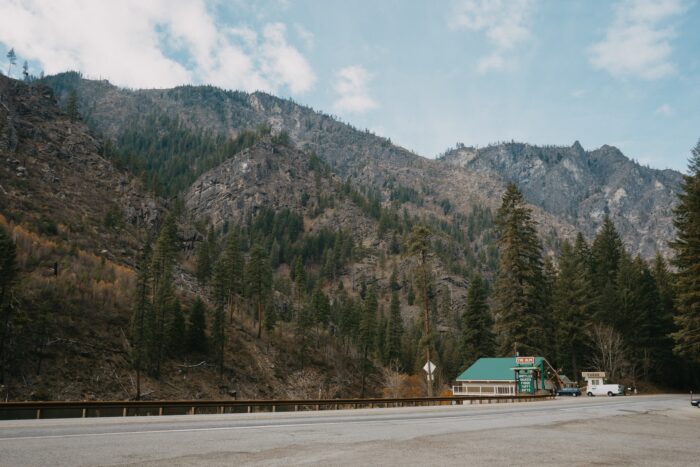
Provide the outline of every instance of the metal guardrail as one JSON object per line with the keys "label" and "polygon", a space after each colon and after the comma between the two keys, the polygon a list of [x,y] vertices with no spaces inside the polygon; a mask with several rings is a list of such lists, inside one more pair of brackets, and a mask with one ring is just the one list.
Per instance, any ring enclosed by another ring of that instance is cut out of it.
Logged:
{"label": "metal guardrail", "polygon": [[132,401],[21,401],[0,403],[0,419],[83,418],[90,417],[115,416],[175,415],[205,413],[241,413],[316,410],[327,410],[386,407],[471,404],[518,402],[551,399],[553,395],[544,395],[492,396],[448,396],[405,398],[325,399],[261,400],[218,400]]}

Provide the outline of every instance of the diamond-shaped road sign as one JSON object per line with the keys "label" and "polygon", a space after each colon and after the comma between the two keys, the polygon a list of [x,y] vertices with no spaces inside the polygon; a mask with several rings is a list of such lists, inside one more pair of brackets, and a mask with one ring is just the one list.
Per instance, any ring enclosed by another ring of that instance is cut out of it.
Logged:
{"label": "diamond-shaped road sign", "polygon": [[428,361],[424,366],[423,368],[425,372],[431,374],[435,371],[436,367],[436,365],[430,361]]}

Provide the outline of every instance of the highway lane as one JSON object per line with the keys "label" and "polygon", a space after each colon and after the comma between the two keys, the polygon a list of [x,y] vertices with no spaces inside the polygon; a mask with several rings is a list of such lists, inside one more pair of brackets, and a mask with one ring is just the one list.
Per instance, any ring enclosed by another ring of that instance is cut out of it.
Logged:
{"label": "highway lane", "polygon": [[[700,448],[695,440],[700,423],[700,410],[690,407],[687,397],[666,395],[608,398],[572,398],[525,403],[304,412],[152,417],[13,421],[0,422],[0,465],[231,465],[235,464],[268,465],[324,464],[329,465],[446,464],[465,464],[463,456],[470,456],[470,464],[525,465],[531,461],[547,464],[549,448],[556,449],[557,455],[549,454],[553,462],[570,462],[596,446],[605,463],[606,445],[612,454],[611,463],[627,459],[633,463],[673,461],[674,466],[700,459]],[[647,430],[630,437],[641,426]],[[591,459],[581,457],[582,464],[590,463]],[[533,444],[540,447],[526,454]],[[575,446],[582,446],[581,450],[571,450]],[[672,446],[667,454],[664,446]],[[527,441],[537,437],[541,441]]]}

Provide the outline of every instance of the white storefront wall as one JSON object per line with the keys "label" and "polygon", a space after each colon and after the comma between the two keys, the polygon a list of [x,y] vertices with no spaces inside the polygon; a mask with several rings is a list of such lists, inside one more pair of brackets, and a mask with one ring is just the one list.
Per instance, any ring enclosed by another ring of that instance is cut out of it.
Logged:
{"label": "white storefront wall", "polygon": [[457,381],[453,387],[453,395],[478,395],[501,396],[515,395],[515,383],[512,381]]}

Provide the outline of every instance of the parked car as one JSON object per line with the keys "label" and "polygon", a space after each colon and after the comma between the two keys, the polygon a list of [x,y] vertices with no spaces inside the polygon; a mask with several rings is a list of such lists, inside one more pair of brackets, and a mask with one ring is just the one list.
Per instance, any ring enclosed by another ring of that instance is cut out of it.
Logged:
{"label": "parked car", "polygon": [[625,395],[625,389],[623,385],[615,384],[601,384],[599,385],[590,385],[586,387],[586,394],[589,396],[606,395],[608,396]]}
{"label": "parked car", "polygon": [[575,387],[566,387],[564,388],[560,388],[556,390],[556,395],[559,396],[568,396],[577,397],[581,395],[581,391],[579,388]]}
{"label": "parked car", "polygon": [[695,399],[691,400],[691,405],[696,407],[700,408],[700,399]]}

